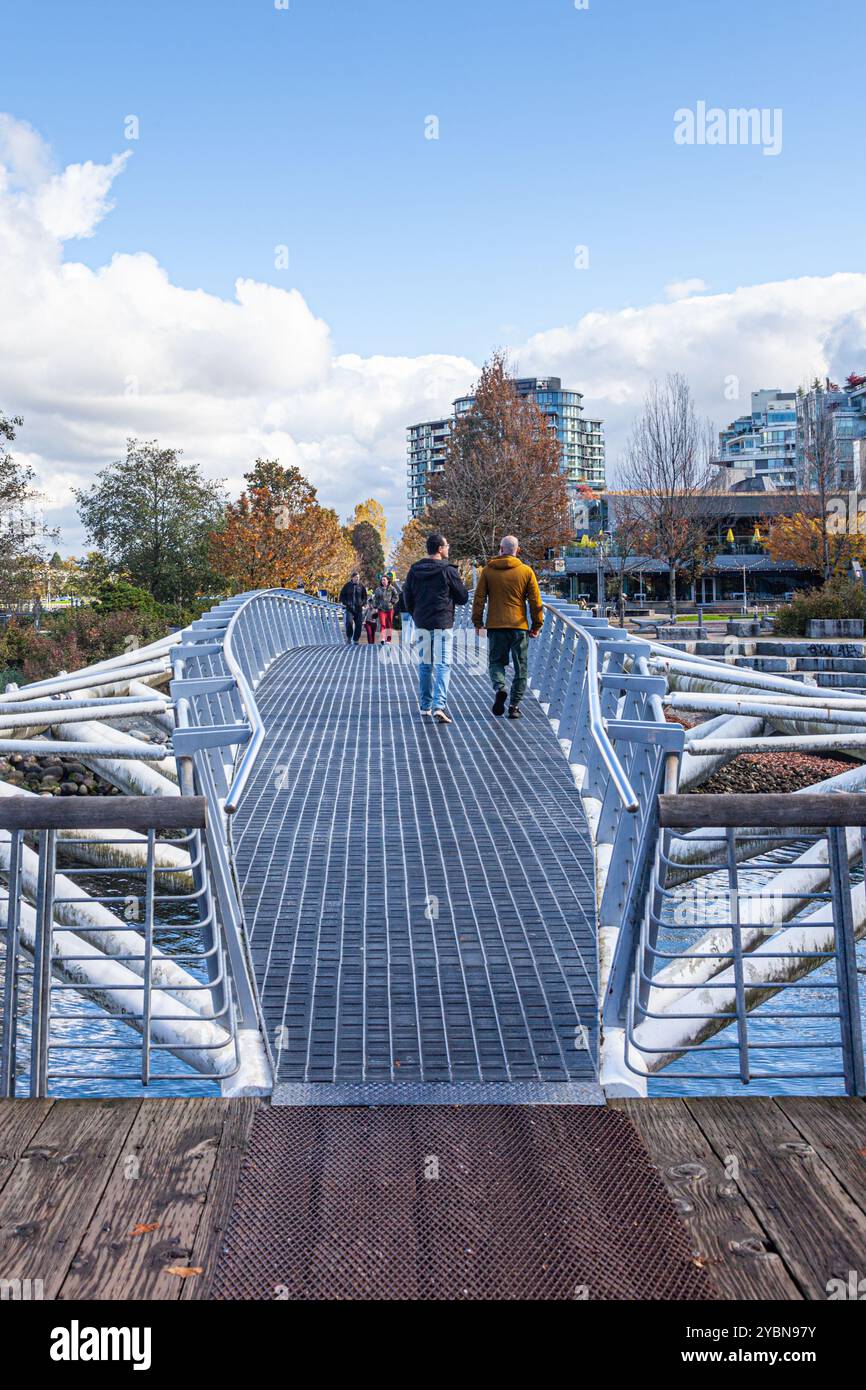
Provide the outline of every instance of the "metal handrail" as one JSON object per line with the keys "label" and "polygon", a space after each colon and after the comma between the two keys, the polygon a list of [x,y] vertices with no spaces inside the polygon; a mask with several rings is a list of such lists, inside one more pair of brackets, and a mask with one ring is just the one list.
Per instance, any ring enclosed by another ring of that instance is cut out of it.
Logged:
{"label": "metal handrail", "polygon": [[227,667],[235,679],[239,696],[250,726],[250,738],[244,749],[237,767],[224,804],[225,813],[231,816],[236,810],[265,737],[265,728],[253,694],[242,668],[233,651],[232,640],[239,617],[259,595],[253,594],[236,609],[229,622],[223,641],[223,656]]}
{"label": "metal handrail", "polygon": [[639,808],[639,800],[623,768],[607,731],[607,726],[602,714],[598,682],[599,678],[597,645],[586,627],[572,620],[553,605],[544,602],[543,606],[546,611],[575,632],[585,644],[587,660],[586,679],[589,710],[589,727],[591,735],[601,757],[613,781],[624,809],[633,815]]}
{"label": "metal handrail", "polygon": [[235,771],[224,805],[225,814],[230,815],[236,811],[262,746],[266,732],[253,693],[241,664],[233,649],[234,634],[240,618],[252,604],[269,597],[289,598],[311,606],[332,607],[327,601],[305,595],[299,595],[283,589],[273,588],[252,593],[235,610],[227,626],[222,643],[224,660],[237,685],[238,693],[250,727],[250,735]]}
{"label": "metal handrail", "polygon": [[[862,928],[862,903],[855,923],[848,831],[858,831],[862,849],[866,835],[866,796],[838,794],[832,797],[801,794],[802,806],[792,807],[789,796],[752,794],[707,797],[661,796],[658,803],[661,832],[633,962],[624,1027],[623,1067],[642,1079],[673,1059],[694,1058],[695,1067],[675,1073],[680,1081],[764,1080],[768,1079],[841,1080],[848,1095],[866,1094],[861,1016],[856,959],[856,936]],[[703,843],[717,843],[727,852],[721,862],[703,866],[726,877],[706,903],[719,904],[720,912],[690,905],[685,921],[676,920],[677,891],[670,881],[666,837],[688,828],[700,828]],[[807,827],[820,834],[807,853],[814,855],[823,839],[827,847],[827,859],[752,859],[750,866],[772,874],[769,884],[743,891],[736,842],[738,834],[776,848],[779,828],[795,841],[807,834]],[[781,1030],[781,1036],[749,1033],[750,1014],[769,997],[792,991],[806,999],[815,993],[817,1002],[756,1015]],[[782,1073],[755,1065],[754,1053],[790,1055]],[[737,1065],[730,1070],[701,1067],[702,1058],[733,1052]],[[840,1065],[814,1064],[798,1054],[840,1051]],[[832,963],[836,979],[806,983],[802,976]],[[658,944],[663,932],[686,936],[682,948]],[[803,1025],[832,1023],[825,1036],[807,1036]],[[766,896],[775,908],[754,914],[754,904]],[[708,1043],[712,1035],[723,1034],[722,1042]],[[835,1006],[824,995],[836,992]],[[787,882],[789,891],[774,886]]]}

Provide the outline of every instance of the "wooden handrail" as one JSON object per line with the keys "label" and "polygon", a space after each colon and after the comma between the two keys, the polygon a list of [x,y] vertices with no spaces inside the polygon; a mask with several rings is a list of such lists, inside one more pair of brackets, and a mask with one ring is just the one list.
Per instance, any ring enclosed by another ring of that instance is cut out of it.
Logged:
{"label": "wooden handrail", "polygon": [[788,793],[784,794],[721,794],[659,795],[659,823],[662,828],[697,829],[702,827],[739,828],[826,828],[830,826],[866,826],[866,794],[835,793],[831,794]]}
{"label": "wooden handrail", "polygon": [[105,828],[123,830],[203,829],[206,825],[206,800],[202,797],[144,795],[140,796],[95,796],[86,798],[70,797],[18,796],[0,798],[0,830],[81,829]]}

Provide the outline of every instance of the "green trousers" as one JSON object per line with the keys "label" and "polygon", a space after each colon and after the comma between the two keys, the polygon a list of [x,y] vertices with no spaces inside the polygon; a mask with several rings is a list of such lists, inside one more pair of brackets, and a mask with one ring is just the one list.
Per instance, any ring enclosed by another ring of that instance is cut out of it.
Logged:
{"label": "green trousers", "polygon": [[528,679],[528,631],[519,629],[488,629],[488,667],[494,690],[504,690],[506,686],[506,668],[510,660],[514,669],[510,695],[510,706],[518,706],[525,693]]}

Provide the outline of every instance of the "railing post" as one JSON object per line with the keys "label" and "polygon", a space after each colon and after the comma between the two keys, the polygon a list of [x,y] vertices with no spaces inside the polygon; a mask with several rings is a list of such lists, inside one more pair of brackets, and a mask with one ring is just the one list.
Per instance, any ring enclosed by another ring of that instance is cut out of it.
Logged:
{"label": "railing post", "polygon": [[834,932],[834,940],[843,1066],[847,1094],[855,1096],[866,1096],[866,1084],[856,951],[856,940],[853,917],[851,881],[847,850],[847,835],[843,826],[830,826],[827,831]]}
{"label": "railing post", "polygon": [[0,1099],[14,1098],[16,1090],[16,1065],[20,923],[20,875],[21,851],[23,836],[21,830],[13,830],[11,835],[6,926],[4,1000],[0,1048]]}
{"label": "railing post", "polygon": [[750,1079],[748,1029],[745,993],[737,858],[736,853],[735,828],[729,827],[725,831],[729,906],[732,943],[740,1080],[747,1085]]}
{"label": "railing post", "polygon": [[36,925],[33,982],[30,1080],[30,1098],[44,1098],[47,1094],[51,991],[51,966],[53,943],[53,925],[56,831],[49,829],[40,831],[37,890]]}
{"label": "railing post", "polygon": [[144,941],[142,1023],[142,1051],[141,1074],[142,1086],[148,1086],[150,1079],[150,1073],[152,998],[152,977],[154,917],[155,843],[155,829],[149,828],[147,834],[147,851],[145,885]]}
{"label": "railing post", "polygon": [[[666,758],[659,757],[648,793],[648,799],[636,838],[630,872],[626,871],[623,909],[620,919],[621,923],[610,971],[603,1015],[605,1027],[624,1027],[632,974],[636,967],[640,923],[647,904],[657,852],[659,835],[658,814],[658,793],[662,787]],[[634,834],[629,824],[623,819],[623,834]],[[614,871],[614,863],[612,858],[608,876],[609,882]]]}

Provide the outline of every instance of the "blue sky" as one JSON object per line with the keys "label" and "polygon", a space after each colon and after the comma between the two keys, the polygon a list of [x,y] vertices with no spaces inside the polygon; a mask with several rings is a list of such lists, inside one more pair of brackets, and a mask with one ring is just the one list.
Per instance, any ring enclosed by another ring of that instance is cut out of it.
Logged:
{"label": "blue sky", "polygon": [[[605,422],[610,480],[650,379],[676,370],[689,377],[699,408],[718,428],[748,408],[749,391],[866,369],[866,198],[859,141],[866,46],[866,7],[851,0],[588,0],[393,0],[251,0],[43,1],[5,7],[0,102],[0,408],[26,418],[15,448],[35,470],[68,548],[83,544],[72,495],[134,435],[178,447],[235,492],[258,454],[301,466],[342,517],[365,495],[382,499],[395,532],[405,517],[405,425],[445,413],[495,346],[508,348],[521,371],[560,375]],[[770,158],[754,145],[677,145],[676,111],[708,107],[782,110],[781,153]],[[588,247],[589,268],[575,268],[575,247]],[[288,269],[275,265],[275,247],[288,247]],[[127,117],[138,118],[139,139],[126,139]],[[428,117],[437,118],[439,139],[425,139]]]}
{"label": "blue sky", "polygon": [[[576,10],[572,0],[292,0],[286,12],[266,0],[148,0],[147,4],[42,2],[8,7],[4,20],[3,107],[39,129],[62,164],[134,148],[116,209],[76,255],[95,267],[119,249],[152,251],[177,284],[229,296],[238,274],[295,286],[331,327],[336,350],[372,353],[457,352],[479,361],[491,348],[598,308],[613,309],[658,298],[667,282],[700,276],[713,291],[790,276],[861,267],[866,191],[856,146],[866,47],[866,7],[833,0],[726,0],[590,0],[589,10]],[[778,159],[751,148],[682,149],[672,143],[673,111],[702,99],[712,105],[782,107],[785,145]],[[132,112],[141,118],[140,140],[126,144],[122,119]],[[573,269],[574,245],[590,247],[590,270]],[[440,120],[439,141],[424,140],[424,118],[434,113]],[[289,271],[275,271],[273,247],[289,246]]]}

